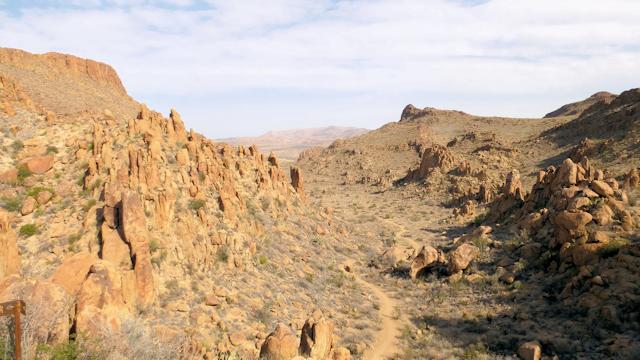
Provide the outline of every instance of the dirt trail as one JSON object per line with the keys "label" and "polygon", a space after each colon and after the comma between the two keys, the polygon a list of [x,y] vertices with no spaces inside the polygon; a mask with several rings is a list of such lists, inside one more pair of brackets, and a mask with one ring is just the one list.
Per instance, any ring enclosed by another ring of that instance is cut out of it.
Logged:
{"label": "dirt trail", "polygon": [[363,279],[355,273],[351,273],[355,278],[355,280],[370,291],[372,295],[379,299],[380,308],[379,310],[382,321],[381,328],[378,332],[373,343],[369,349],[363,354],[363,359],[368,360],[381,360],[391,358],[396,353],[399,348],[397,343],[400,336],[402,321],[394,318],[394,312],[398,304],[396,300],[386,294],[383,289]]}

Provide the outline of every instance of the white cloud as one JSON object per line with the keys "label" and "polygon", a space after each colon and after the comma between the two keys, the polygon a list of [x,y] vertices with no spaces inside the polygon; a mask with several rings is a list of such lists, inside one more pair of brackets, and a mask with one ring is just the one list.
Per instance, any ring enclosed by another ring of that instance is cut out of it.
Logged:
{"label": "white cloud", "polygon": [[[522,116],[540,115],[556,106],[600,90],[619,91],[636,85],[640,58],[640,2],[633,0],[615,0],[607,2],[578,0],[553,1],[495,0],[473,6],[463,6],[464,1],[378,0],[333,1],[325,0],[224,1],[210,0],[207,7],[194,0],[136,1],[104,0],[99,7],[42,9],[29,8],[0,22],[0,44],[38,52],[63,51],[108,62],[116,67],[132,95],[164,110],[177,104],[192,125],[212,136],[264,131],[272,127],[316,126],[328,121],[372,127],[396,119],[404,103],[412,102],[420,106],[454,107],[474,113]],[[211,127],[205,114],[214,114],[220,122]],[[223,123],[233,117],[234,124]]]}

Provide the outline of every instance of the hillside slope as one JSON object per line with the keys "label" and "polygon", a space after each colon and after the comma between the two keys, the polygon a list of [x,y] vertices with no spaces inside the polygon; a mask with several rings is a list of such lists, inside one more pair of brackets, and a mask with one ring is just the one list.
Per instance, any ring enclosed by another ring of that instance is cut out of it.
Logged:
{"label": "hillside slope", "polygon": [[[179,114],[173,109],[168,119],[129,98],[111,67],[65,55],[33,55],[15,50],[2,49],[0,59],[0,125],[0,224],[0,302],[22,298],[28,306],[23,343],[26,358],[33,357],[38,345],[64,346],[71,335],[86,352],[126,358],[256,358],[269,332],[280,322],[295,336],[299,336],[306,319],[335,327],[336,337],[326,350],[345,352],[337,347],[361,342],[374,337],[376,318],[373,299],[367,298],[353,278],[343,273],[338,265],[361,250],[348,225],[326,212],[314,209],[306,200],[300,174],[293,185],[276,157],[263,155],[254,147],[235,147],[209,140],[193,131],[187,132]],[[333,339],[332,331],[323,335]]]}
{"label": "hillside slope", "polygon": [[563,107],[558,116],[541,119],[510,119],[472,116],[463,112],[406,106],[399,120],[355,138],[336,142],[327,148],[304,151],[297,164],[306,172],[307,192],[313,202],[334,208],[337,216],[367,229],[374,252],[369,254],[369,278],[391,295],[402,310],[398,321],[405,323],[395,358],[477,358],[488,359],[552,357],[601,359],[614,358],[632,359],[638,357],[637,312],[640,272],[637,234],[640,222],[637,203],[640,159],[636,130],[637,90],[629,90],[611,100]]}

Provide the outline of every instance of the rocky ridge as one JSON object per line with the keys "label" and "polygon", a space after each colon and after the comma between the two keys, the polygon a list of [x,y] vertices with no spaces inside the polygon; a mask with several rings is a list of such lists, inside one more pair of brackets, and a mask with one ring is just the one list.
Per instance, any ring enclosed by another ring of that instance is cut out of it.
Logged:
{"label": "rocky ridge", "polygon": [[[154,358],[246,356],[257,357],[269,327],[285,320],[295,331],[302,332],[308,308],[319,308],[342,332],[331,344],[349,344],[350,339],[370,336],[374,324],[364,320],[358,331],[345,325],[352,321],[343,305],[363,295],[336,266],[346,254],[358,250],[347,225],[327,212],[317,212],[306,204],[301,170],[292,170],[293,184],[275,156],[261,154],[255,146],[235,147],[209,140],[192,130],[187,131],[178,112],[172,109],[168,118],[137,103],[137,111],[129,117],[131,103],[107,71],[66,64],[59,77],[78,81],[78,87],[65,90],[73,94],[89,84],[97,91],[106,86],[105,98],[116,95],[120,101],[98,111],[102,101],[83,105],[80,97],[64,107],[81,111],[55,113],[55,121],[50,121],[39,98],[53,99],[52,87],[41,85],[37,88],[27,84],[41,73],[24,69],[60,66],[59,57],[38,58],[45,64],[17,66],[14,60],[0,65],[0,71],[12,66],[13,85],[0,88],[0,96],[10,102],[15,112],[0,112],[3,126],[0,141],[4,151],[0,161],[0,201],[5,210],[0,218],[1,280],[0,301],[23,298],[31,311],[27,321],[34,329],[25,333],[25,349],[29,353],[44,342],[54,347],[69,340],[69,334],[104,339],[94,351],[108,350],[126,357],[143,350]],[[373,312],[373,302],[364,299],[354,308],[361,312]],[[31,107],[16,94],[27,94],[37,106]],[[138,342],[121,341],[135,334],[145,334]],[[36,330],[34,324],[51,324],[42,331]]]}

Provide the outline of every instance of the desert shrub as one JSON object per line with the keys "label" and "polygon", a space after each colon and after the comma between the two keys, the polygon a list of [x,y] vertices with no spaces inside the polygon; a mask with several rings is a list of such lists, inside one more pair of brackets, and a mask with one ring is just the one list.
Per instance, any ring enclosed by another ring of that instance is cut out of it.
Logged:
{"label": "desert shrub", "polygon": [[205,200],[201,199],[194,199],[196,200],[191,200],[189,204],[189,208],[195,211],[197,211],[205,206],[206,202]]}
{"label": "desert shrub", "polygon": [[23,149],[24,148],[24,144],[23,142],[19,140],[15,140],[12,144],[11,146],[14,151],[17,152]]}
{"label": "desert shrub", "polygon": [[5,210],[13,212],[16,212],[20,210],[22,206],[22,199],[21,199],[17,197],[15,198],[2,198],[2,206]]}
{"label": "desert shrub", "polygon": [[37,186],[36,186],[27,190],[26,194],[35,198],[36,197],[42,192],[47,191],[51,193],[52,194],[54,194],[54,190],[53,189]]}
{"label": "desert shrub", "polygon": [[618,254],[621,248],[628,244],[628,241],[625,240],[620,238],[616,238],[614,239],[613,239],[602,247],[599,252],[602,257],[606,258],[614,256]]}
{"label": "desert shrub", "polygon": [[268,263],[268,258],[264,255],[260,255],[258,259],[258,261],[260,265],[264,265]]}
{"label": "desert shrub", "polygon": [[57,147],[55,146],[50,145],[48,146],[47,147],[46,154],[57,154],[59,151]]}
{"label": "desert shrub", "polygon": [[97,200],[93,199],[89,199],[83,208],[83,209],[85,212],[89,211],[91,208],[97,204]]}
{"label": "desert shrub", "polygon": [[225,263],[227,262],[229,257],[228,250],[226,247],[221,247],[217,252],[217,258],[219,262]]}
{"label": "desert shrub", "polygon": [[487,349],[485,345],[481,343],[477,343],[467,346],[464,350],[462,356],[463,359],[468,360],[478,359],[482,358],[488,353]]}
{"label": "desert shrub", "polygon": [[108,354],[119,354],[118,358],[147,360],[192,359],[196,357],[187,346],[188,343],[186,338],[182,336],[177,336],[169,339],[156,337],[152,329],[141,321],[136,319],[128,319],[123,322],[119,332],[112,332],[107,329],[101,339],[99,348],[103,349],[107,352],[101,358],[112,358]]}
{"label": "desert shrub", "polygon": [[[82,191],[82,195],[86,196],[87,195],[91,193],[102,185],[102,181],[101,179],[97,179],[84,190]],[[84,178],[82,181],[83,181],[84,184]]]}
{"label": "desert shrub", "polygon": [[83,358],[83,350],[76,341],[73,338],[68,342],[55,345],[51,345],[39,344],[37,348],[37,357],[38,359],[45,356],[49,359],[54,360],[73,360]]}
{"label": "desert shrub", "polygon": [[486,249],[487,249],[488,243],[488,241],[486,237],[481,236],[479,237],[474,237],[472,240],[473,245],[474,245],[479,248],[480,252],[480,254],[484,254]]}
{"label": "desert shrub", "polygon": [[266,325],[270,325],[272,321],[273,317],[272,315],[271,308],[273,307],[273,303],[269,301],[265,302],[261,308],[257,310],[254,314],[255,319],[259,322]]}
{"label": "desert shrub", "polygon": [[477,215],[472,222],[473,225],[475,226],[479,226],[483,224],[487,219],[489,215],[490,212],[488,210]]}
{"label": "desert shrub", "polygon": [[341,288],[345,283],[347,279],[345,274],[341,272],[338,272],[330,277],[328,280],[329,284],[336,286],[336,287]]}
{"label": "desert shrub", "polygon": [[20,164],[22,165],[18,166],[18,172],[17,177],[19,182],[21,182],[28,177],[32,175],[32,173],[29,169],[25,164]]}
{"label": "desert shrub", "polygon": [[24,236],[25,237],[29,237],[34,235],[38,233],[38,229],[36,224],[26,224],[22,226],[21,226],[19,230],[20,235]]}
{"label": "desert shrub", "polygon": [[76,234],[70,235],[67,239],[68,249],[73,252],[79,252],[79,248],[78,244],[77,244],[81,237],[80,232]]}
{"label": "desert shrub", "polygon": [[160,249],[160,245],[157,239],[151,239],[151,241],[149,243],[150,251],[152,254],[159,250]]}

